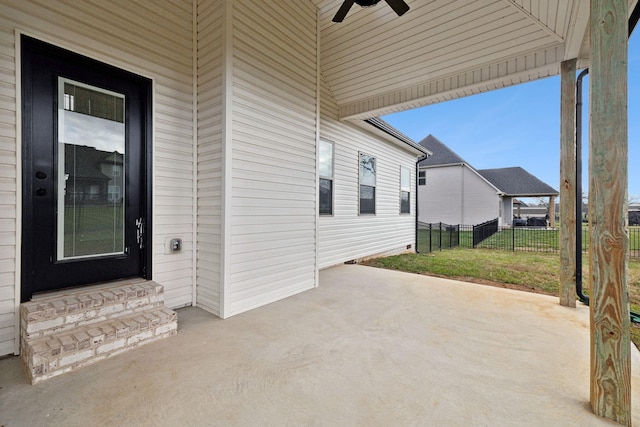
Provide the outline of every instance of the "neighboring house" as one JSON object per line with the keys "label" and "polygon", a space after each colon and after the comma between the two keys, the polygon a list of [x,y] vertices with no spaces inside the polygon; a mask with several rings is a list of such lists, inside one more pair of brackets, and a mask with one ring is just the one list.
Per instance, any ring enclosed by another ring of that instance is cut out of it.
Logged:
{"label": "neighboring house", "polygon": [[123,164],[123,155],[117,152],[109,152],[98,150],[94,147],[90,147],[78,145],[65,144],[65,171],[69,171],[64,178],[63,189],[67,203],[78,202],[90,204],[118,203],[122,202],[122,190],[124,177],[122,176]]}
{"label": "neighboring house", "polygon": [[[524,169],[520,167],[510,167],[508,168],[486,169],[477,171],[487,180],[500,189],[500,193],[502,204],[502,208],[500,213],[503,220],[502,225],[511,225],[514,216],[518,216],[514,209],[514,205],[513,201],[518,197],[541,198],[549,197],[549,201],[548,206],[552,206],[555,208],[555,198],[559,195],[559,192]],[[545,212],[539,216],[543,217],[549,214],[549,218],[552,222],[555,216],[555,209],[551,212]]]}
{"label": "neighboring house", "polygon": [[443,222],[449,224],[475,225],[498,217],[500,225],[511,225],[514,217],[513,200],[517,197],[554,197],[558,195],[557,191],[523,169],[519,167],[477,170],[434,136],[429,135],[419,143],[433,154],[419,163],[418,191],[419,221],[429,223]]}

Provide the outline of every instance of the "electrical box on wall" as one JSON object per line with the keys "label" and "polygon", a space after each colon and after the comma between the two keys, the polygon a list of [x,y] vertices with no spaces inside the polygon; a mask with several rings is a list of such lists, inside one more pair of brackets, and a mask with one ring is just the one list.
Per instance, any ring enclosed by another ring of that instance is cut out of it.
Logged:
{"label": "electrical box on wall", "polygon": [[182,239],[178,238],[167,238],[165,241],[165,254],[169,254],[177,252],[180,252],[182,249]]}

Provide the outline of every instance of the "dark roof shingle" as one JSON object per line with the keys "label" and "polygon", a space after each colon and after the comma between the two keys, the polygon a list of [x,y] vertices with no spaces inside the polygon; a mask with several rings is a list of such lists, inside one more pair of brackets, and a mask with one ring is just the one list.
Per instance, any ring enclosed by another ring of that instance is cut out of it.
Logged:
{"label": "dark roof shingle", "polygon": [[422,167],[447,165],[452,164],[469,164],[443,143],[431,134],[430,134],[418,143],[433,154],[418,164]]}
{"label": "dark roof shingle", "polygon": [[558,195],[559,192],[522,168],[520,167],[511,167],[505,168],[477,170],[479,174],[508,196],[513,196],[520,197],[531,196],[535,197],[540,196],[545,196]]}

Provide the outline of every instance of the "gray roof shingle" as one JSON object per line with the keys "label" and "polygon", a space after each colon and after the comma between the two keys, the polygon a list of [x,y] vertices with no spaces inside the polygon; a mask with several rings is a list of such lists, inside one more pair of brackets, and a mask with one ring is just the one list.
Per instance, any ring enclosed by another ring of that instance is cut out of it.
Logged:
{"label": "gray roof shingle", "polygon": [[505,168],[477,170],[478,173],[508,196],[515,196],[520,197],[531,196],[535,197],[540,196],[545,196],[558,195],[559,192],[522,168],[520,167],[511,167]]}
{"label": "gray roof shingle", "polygon": [[431,134],[418,143],[432,153],[432,155],[419,163],[419,167],[427,167],[464,164],[475,171],[497,189],[508,196],[519,197],[533,197],[558,195],[559,192],[522,168],[516,167],[477,170],[443,143]]}
{"label": "gray roof shingle", "polygon": [[447,165],[452,164],[469,164],[443,143],[431,134],[430,134],[417,144],[425,148],[433,154],[418,164],[422,167]]}

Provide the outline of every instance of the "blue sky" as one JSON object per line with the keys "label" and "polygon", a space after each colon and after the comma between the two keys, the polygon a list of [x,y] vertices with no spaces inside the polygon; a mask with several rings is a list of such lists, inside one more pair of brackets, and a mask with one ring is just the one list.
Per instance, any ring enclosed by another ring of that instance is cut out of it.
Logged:
{"label": "blue sky", "polygon": [[[520,166],[553,187],[559,190],[560,124],[560,77],[551,77],[533,82],[385,116],[382,118],[418,143],[431,133],[478,170],[482,169]],[[636,166],[640,157],[640,38],[637,34],[640,29],[636,29],[629,43],[629,72],[628,76],[629,100],[628,105],[629,125],[629,198],[640,202],[640,167]],[[588,78],[585,78],[583,149],[583,191],[588,194]]]}

